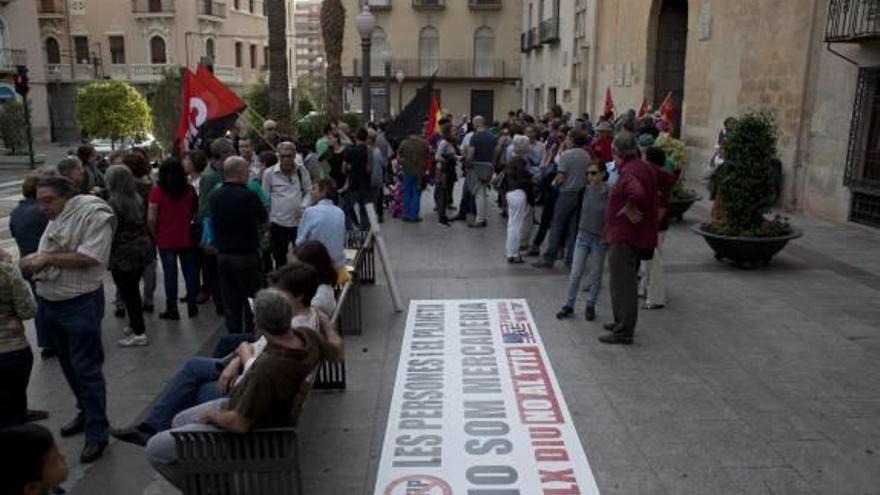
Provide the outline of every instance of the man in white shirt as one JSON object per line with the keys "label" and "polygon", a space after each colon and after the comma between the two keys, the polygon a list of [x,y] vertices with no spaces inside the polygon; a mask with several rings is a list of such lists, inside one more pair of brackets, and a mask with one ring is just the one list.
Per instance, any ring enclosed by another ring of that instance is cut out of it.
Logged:
{"label": "man in white shirt", "polygon": [[278,145],[279,163],[264,172],[262,182],[263,189],[270,201],[270,241],[272,256],[277,267],[283,267],[287,262],[287,255],[289,247],[297,239],[297,228],[304,210],[310,203],[310,193],[312,185],[309,173],[303,166],[297,163],[295,145],[291,142],[283,142]]}

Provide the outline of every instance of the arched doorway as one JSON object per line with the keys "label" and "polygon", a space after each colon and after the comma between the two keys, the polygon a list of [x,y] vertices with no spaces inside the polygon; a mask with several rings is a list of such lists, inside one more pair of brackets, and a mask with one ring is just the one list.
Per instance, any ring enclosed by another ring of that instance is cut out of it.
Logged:
{"label": "arched doorway", "polygon": [[681,111],[684,94],[684,83],[688,25],[688,9],[687,0],[657,0],[659,6],[656,23],[656,39],[654,45],[654,72],[652,101],[656,110],[668,94],[672,93],[675,108],[674,135],[680,136],[682,118]]}

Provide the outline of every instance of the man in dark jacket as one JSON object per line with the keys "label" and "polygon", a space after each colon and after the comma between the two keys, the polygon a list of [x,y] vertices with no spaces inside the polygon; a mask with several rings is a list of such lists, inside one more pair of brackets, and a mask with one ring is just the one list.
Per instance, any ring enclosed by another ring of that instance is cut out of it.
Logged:
{"label": "man in dark jacket", "polygon": [[612,148],[615,162],[620,174],[617,184],[611,190],[605,225],[604,239],[609,245],[610,288],[614,322],[606,324],[605,328],[612,332],[599,338],[602,343],[632,345],[638,312],[638,271],[641,260],[652,253],[657,244],[658,225],[657,202],[659,181],[654,167],[640,159],[635,134],[622,130],[614,138]]}
{"label": "man in dark jacket", "polygon": [[264,284],[260,261],[259,225],[267,220],[267,212],[258,196],[248,189],[246,185],[249,178],[249,163],[240,157],[229,157],[223,164],[223,186],[210,196],[210,214],[215,236],[215,246],[218,252],[218,273],[220,292],[223,301],[227,330],[231,333],[253,330],[253,316],[246,299],[253,297]]}

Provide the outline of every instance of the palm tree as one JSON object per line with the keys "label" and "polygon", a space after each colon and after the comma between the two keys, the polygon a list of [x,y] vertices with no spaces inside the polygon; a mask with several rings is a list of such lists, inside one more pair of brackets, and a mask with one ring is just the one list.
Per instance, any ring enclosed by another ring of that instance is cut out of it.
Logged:
{"label": "palm tree", "polygon": [[268,23],[269,51],[269,117],[278,122],[280,130],[291,131],[291,111],[289,93],[286,21],[287,17],[286,6],[288,0],[266,0]]}
{"label": "palm tree", "polygon": [[341,0],[323,0],[320,15],[321,26],[327,63],[326,75],[327,93],[327,112],[332,115],[339,115],[342,110],[342,74],[341,61],[346,12]]}

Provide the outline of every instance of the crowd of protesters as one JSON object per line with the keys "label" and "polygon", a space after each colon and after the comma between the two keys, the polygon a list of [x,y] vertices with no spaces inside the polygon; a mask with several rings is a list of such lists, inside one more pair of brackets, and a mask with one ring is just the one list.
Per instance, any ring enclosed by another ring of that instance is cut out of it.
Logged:
{"label": "crowd of protesters", "polygon": [[[652,145],[666,122],[630,111],[619,116],[605,115],[594,124],[587,115],[535,118],[522,112],[511,112],[503,123],[482,118],[443,118],[430,138],[414,134],[392,143],[382,122],[353,130],[332,120],[314,146],[296,147],[271,120],[249,133],[240,131],[152,167],[145,151],[133,148],[103,159],[87,144],[53,168],[24,179],[24,199],[12,214],[10,228],[21,252],[20,270],[0,259],[0,365],[6,385],[0,387],[0,428],[46,418],[46,412],[27,409],[26,388],[33,360],[22,322],[35,316],[37,344],[44,359],[57,358],[77,402],[78,415],[60,430],[62,437],[86,433],[80,462],[89,463],[102,456],[109,435],[144,447],[154,467],[174,484],[181,483],[171,429],[219,429],[242,432],[255,427],[284,424],[298,396],[299,384],[321,359],[342,359],[342,342],[329,320],[336,306],[334,289],[348,282],[344,250],[347,230],[369,230],[372,221],[385,222],[386,212],[409,223],[422,222],[421,197],[431,187],[439,226],[445,230],[458,220],[477,230],[491,222],[492,198],[507,226],[504,256],[514,266],[534,255],[536,268],[551,268],[561,260],[570,271],[557,318],[571,317],[586,274],[585,320],[594,321],[607,256],[613,317],[600,341],[609,344],[631,344],[635,330],[640,294],[647,297],[641,307],[655,310],[666,305],[663,283],[662,250],[669,193],[676,179],[662,149]],[[143,314],[153,312],[158,265],[163,273],[165,300],[158,318],[179,321],[183,302],[189,319],[198,319],[201,305],[210,302],[229,330],[211,358],[193,357],[185,362],[141,423],[112,431],[107,417],[101,327],[104,308],[103,280],[108,270],[115,284],[114,315],[122,320],[117,340],[120,348],[139,348],[151,344]],[[43,436],[41,429],[15,432],[22,438]],[[54,447],[50,442],[40,448],[46,456]],[[178,292],[181,273],[185,293]]]}

